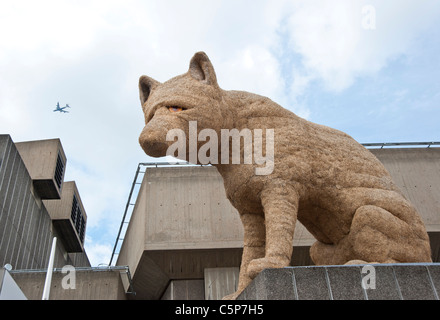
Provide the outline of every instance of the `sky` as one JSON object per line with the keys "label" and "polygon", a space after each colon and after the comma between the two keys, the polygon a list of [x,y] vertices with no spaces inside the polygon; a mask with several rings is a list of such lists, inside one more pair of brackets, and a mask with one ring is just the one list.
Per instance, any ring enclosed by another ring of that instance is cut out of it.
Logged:
{"label": "sky", "polygon": [[[243,90],[266,96],[303,118],[344,131],[361,143],[380,142],[411,142],[440,141],[440,2],[436,0],[315,0],[169,1],[126,0],[46,1],[0,0],[0,134],[9,134],[14,142],[44,139],[60,138],[67,160],[65,181],[75,180],[88,217],[85,245],[92,266],[108,264],[138,163],[163,160],[146,156],[138,144],[138,137],[145,123],[139,100],[138,80],[141,75],[147,75],[161,82],[187,71],[191,57],[198,51],[206,52],[214,66],[220,87],[226,90]],[[57,103],[70,105],[69,113],[52,112]]]}

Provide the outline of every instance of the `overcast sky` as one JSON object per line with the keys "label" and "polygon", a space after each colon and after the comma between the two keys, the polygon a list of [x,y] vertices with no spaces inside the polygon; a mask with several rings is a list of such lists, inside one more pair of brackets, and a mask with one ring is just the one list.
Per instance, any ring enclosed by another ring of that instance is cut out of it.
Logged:
{"label": "overcast sky", "polygon": [[[146,74],[161,82],[187,71],[191,56],[198,51],[205,51],[215,67],[219,84],[223,89],[244,90],[267,96],[302,117],[346,132],[362,143],[373,142],[440,141],[440,0],[364,0],[218,1],[90,1],[38,1],[0,0],[0,134],[10,134],[15,142],[41,139],[60,138],[68,160],[65,181],[75,180],[88,217],[85,247],[92,264],[108,263],[135,171],[138,163],[158,160],[146,156],[138,145],[138,137],[144,125],[138,91],[138,76]],[[57,103],[70,105],[69,113],[52,112]]]}

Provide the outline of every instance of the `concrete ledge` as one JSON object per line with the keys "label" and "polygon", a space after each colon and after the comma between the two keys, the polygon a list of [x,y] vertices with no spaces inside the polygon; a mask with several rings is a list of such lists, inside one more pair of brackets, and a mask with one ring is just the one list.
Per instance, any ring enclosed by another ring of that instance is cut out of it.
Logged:
{"label": "concrete ledge", "polygon": [[415,264],[382,264],[339,266],[314,266],[290,267],[279,269],[264,269],[243,292],[237,300],[439,300],[440,292],[440,263],[429,263],[425,264],[417,263]]}
{"label": "concrete ledge", "polygon": [[[128,276],[126,269],[114,267],[112,268],[76,268],[72,275],[73,270],[63,273],[62,269],[57,269],[53,272],[49,300],[126,300],[127,298],[124,286],[124,282],[128,282],[127,278]],[[41,300],[46,276],[46,270],[13,270],[11,275],[26,297],[30,300]],[[63,287],[63,281],[69,284]]]}

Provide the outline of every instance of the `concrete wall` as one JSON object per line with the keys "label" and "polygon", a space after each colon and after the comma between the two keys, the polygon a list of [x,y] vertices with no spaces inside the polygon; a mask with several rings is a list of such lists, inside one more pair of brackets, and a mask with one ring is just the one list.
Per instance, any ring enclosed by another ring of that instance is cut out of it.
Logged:
{"label": "concrete wall", "polygon": [[[76,270],[74,279],[70,271],[64,273],[57,271],[53,273],[51,286],[49,300],[125,300],[126,296],[124,286],[122,280],[123,275],[120,271],[94,270]],[[45,282],[46,272],[11,272],[12,277],[29,300],[41,300]],[[65,277],[64,285],[63,289],[63,280]],[[71,287],[75,284],[74,288]]]}
{"label": "concrete wall", "polygon": [[190,167],[180,168],[173,168],[147,169],[146,177],[147,189],[140,195],[147,197],[148,211],[157,213],[146,215],[145,245],[147,249],[153,250],[162,249],[177,249],[216,248],[240,246],[243,233],[240,219],[235,210],[226,198],[222,179],[214,167]]}
{"label": "concrete wall", "polygon": [[[14,269],[39,269],[47,267],[53,236],[61,237],[53,227],[51,219],[40,197],[34,189],[31,177],[14,143],[9,135],[0,135],[0,265],[11,264]],[[68,255],[61,241],[57,241],[57,248],[55,258],[55,267],[61,267],[67,264],[78,266],[86,266],[90,264],[85,253]]]}
{"label": "concrete wall", "polygon": [[370,150],[385,166],[392,176],[394,181],[407,198],[409,199],[418,210],[424,222],[428,232],[440,232],[440,148],[430,147],[432,148],[406,148],[372,149]]}
{"label": "concrete wall", "polygon": [[[51,242],[53,237],[51,220],[40,199],[33,190],[32,180],[14,144],[9,136],[2,135],[0,138],[0,157],[1,161],[0,176],[0,266],[10,262],[14,269],[21,269],[42,268],[46,266],[49,257]],[[56,263],[60,263],[62,259],[62,254],[57,255]]]}

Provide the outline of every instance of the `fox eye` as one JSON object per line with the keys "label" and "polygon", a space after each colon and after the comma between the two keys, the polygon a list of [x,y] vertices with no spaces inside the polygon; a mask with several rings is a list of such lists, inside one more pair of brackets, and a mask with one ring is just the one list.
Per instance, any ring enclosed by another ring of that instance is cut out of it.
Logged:
{"label": "fox eye", "polygon": [[170,112],[179,112],[185,110],[185,108],[177,106],[169,106],[167,107]]}

